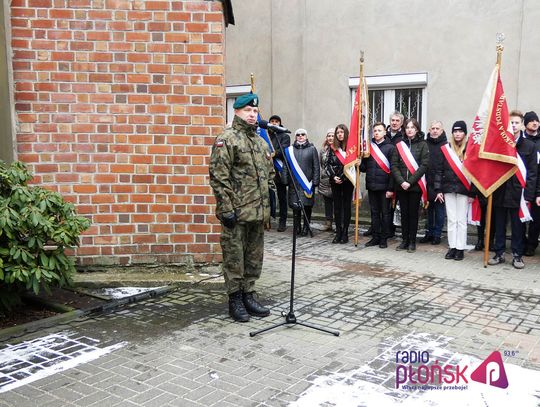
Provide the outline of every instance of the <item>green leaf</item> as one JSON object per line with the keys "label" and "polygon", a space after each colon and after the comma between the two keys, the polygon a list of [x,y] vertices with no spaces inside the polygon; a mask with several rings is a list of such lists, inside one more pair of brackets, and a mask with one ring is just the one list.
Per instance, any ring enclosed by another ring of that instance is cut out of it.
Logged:
{"label": "green leaf", "polygon": [[32,281],[33,287],[33,291],[37,296],[39,293],[39,284],[38,280],[34,278]]}
{"label": "green leaf", "polygon": [[40,255],[40,261],[42,265],[46,268],[49,268],[49,259],[44,252],[41,252]]}

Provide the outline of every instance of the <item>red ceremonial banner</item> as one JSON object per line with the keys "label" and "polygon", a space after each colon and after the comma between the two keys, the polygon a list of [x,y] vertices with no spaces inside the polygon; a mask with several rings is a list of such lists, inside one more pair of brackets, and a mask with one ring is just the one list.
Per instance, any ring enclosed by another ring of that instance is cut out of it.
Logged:
{"label": "red ceremonial banner", "polygon": [[465,171],[482,194],[487,197],[516,172],[517,156],[514,139],[509,120],[508,109],[499,71],[500,66],[496,65],[489,80],[472,127],[472,132],[468,141],[467,151],[463,166]]}

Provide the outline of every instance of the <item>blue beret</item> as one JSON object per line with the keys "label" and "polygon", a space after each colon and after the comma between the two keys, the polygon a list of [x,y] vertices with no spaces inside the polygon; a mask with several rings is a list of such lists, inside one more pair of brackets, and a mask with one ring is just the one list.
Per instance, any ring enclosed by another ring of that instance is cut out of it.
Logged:
{"label": "blue beret", "polygon": [[248,105],[253,107],[257,107],[259,102],[257,94],[252,93],[248,93],[240,96],[237,98],[233,106],[234,109],[240,109]]}

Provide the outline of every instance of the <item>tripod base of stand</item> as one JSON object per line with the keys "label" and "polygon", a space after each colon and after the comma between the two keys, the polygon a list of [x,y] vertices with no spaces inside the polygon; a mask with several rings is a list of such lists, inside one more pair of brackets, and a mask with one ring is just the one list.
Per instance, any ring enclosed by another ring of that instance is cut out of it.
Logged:
{"label": "tripod base of stand", "polygon": [[252,337],[261,333],[286,325],[299,325],[313,329],[323,332],[331,334],[335,336],[339,336],[340,334],[339,332],[330,330],[310,324],[303,322],[298,321],[294,313],[290,311],[285,317],[285,321],[281,323],[276,324],[260,330],[251,332],[248,334]]}

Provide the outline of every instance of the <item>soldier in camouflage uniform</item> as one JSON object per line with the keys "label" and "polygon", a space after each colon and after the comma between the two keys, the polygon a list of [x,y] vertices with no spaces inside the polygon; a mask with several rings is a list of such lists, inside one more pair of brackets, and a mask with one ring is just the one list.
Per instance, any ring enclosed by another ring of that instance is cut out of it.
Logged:
{"label": "soldier in camouflage uniform", "polygon": [[274,188],[273,182],[274,174],[272,159],[267,146],[257,133],[258,98],[256,94],[249,94],[238,97],[234,105],[235,115],[231,128],[226,129],[223,134],[217,137],[212,149],[210,164],[210,184],[216,198],[216,215],[223,225],[220,240],[223,256],[223,268],[226,288],[229,296],[229,312],[234,321],[245,322],[249,321],[249,315],[263,317],[270,315],[270,311],[255,300],[254,295],[255,283],[261,273],[263,260],[264,228],[270,221],[269,188]]}

